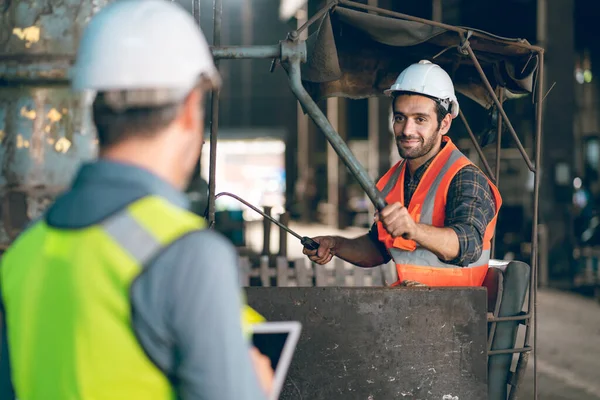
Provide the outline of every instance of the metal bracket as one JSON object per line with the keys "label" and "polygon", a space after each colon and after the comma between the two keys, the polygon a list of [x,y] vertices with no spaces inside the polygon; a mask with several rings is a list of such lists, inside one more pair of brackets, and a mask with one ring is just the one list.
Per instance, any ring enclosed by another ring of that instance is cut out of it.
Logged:
{"label": "metal bracket", "polygon": [[288,61],[292,62],[297,60],[303,63],[307,62],[307,49],[306,42],[302,40],[285,40],[280,43],[281,47],[281,62]]}

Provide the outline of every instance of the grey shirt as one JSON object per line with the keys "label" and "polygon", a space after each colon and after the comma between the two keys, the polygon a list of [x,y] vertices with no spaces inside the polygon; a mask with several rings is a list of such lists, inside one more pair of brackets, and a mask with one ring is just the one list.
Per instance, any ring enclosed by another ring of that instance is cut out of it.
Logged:
{"label": "grey shirt", "polygon": [[[240,315],[241,293],[237,273],[237,253],[228,240],[214,231],[205,230],[191,233],[181,238],[161,252],[133,282],[130,290],[133,326],[136,336],[148,356],[168,377],[176,389],[179,399],[255,400],[264,398],[249,356],[249,345],[242,336]],[[102,160],[82,166],[71,189],[57,199],[44,216],[49,225],[58,228],[77,229],[96,224],[127,206],[131,202],[148,195],[159,195],[176,206],[188,208],[188,201],[184,194],[148,171],[129,165]],[[5,332],[3,328],[3,350],[0,354],[0,399],[12,399]]]}

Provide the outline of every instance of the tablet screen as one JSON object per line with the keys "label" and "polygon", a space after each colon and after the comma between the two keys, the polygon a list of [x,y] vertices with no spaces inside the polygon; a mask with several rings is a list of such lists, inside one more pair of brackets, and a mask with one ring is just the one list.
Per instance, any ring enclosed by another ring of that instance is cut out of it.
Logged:
{"label": "tablet screen", "polygon": [[285,344],[289,334],[288,332],[280,332],[276,333],[254,333],[252,337],[253,344],[260,352],[271,360],[271,365],[274,371],[276,370]]}

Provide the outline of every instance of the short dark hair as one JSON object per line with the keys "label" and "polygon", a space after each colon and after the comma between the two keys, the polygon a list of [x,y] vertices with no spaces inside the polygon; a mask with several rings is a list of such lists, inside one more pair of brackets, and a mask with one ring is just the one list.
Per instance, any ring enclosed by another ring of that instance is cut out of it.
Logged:
{"label": "short dark hair", "polygon": [[440,102],[440,101],[430,96],[412,92],[397,92],[393,94],[392,106],[394,105],[397,97],[402,95],[413,96],[417,95],[422,96],[429,98],[435,102],[436,108],[436,113],[438,125],[438,130],[442,121],[449,112]]}
{"label": "short dark hair", "polygon": [[129,138],[136,137],[152,137],[173,122],[177,114],[179,108],[179,104],[171,104],[154,107],[148,107],[132,108],[121,111],[116,111],[105,103],[103,93],[98,93],[92,107],[92,113],[93,121],[96,127],[98,141],[100,148],[104,148],[109,147]]}
{"label": "short dark hair", "polygon": [[[136,137],[152,137],[170,125],[175,119],[182,103],[186,99],[158,106],[148,106],[128,108],[123,110],[116,110],[110,106],[105,92],[98,92],[92,106],[92,118],[96,127],[99,147],[104,148],[109,147],[129,138]],[[201,76],[192,90],[198,89],[203,93],[213,88],[212,82],[206,76]],[[204,107],[205,95],[201,99],[201,107]]]}

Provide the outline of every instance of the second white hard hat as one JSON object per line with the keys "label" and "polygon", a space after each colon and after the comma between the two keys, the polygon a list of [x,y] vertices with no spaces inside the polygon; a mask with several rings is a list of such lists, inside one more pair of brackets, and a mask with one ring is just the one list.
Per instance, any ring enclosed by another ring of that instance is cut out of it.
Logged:
{"label": "second white hard hat", "polygon": [[434,64],[427,60],[421,60],[419,63],[413,64],[403,70],[394,83],[390,88],[384,91],[385,94],[390,96],[397,92],[410,92],[423,95],[437,99],[444,105],[454,119],[459,115],[459,106],[452,81],[447,72],[438,65]]}
{"label": "second white hard hat", "polygon": [[185,94],[197,84],[201,76],[208,78],[214,87],[220,85],[220,78],[204,35],[191,15],[177,4],[164,0],[117,0],[101,10],[94,16],[86,27],[79,45],[76,62],[72,71],[72,85],[74,90],[115,91],[164,89]]}

